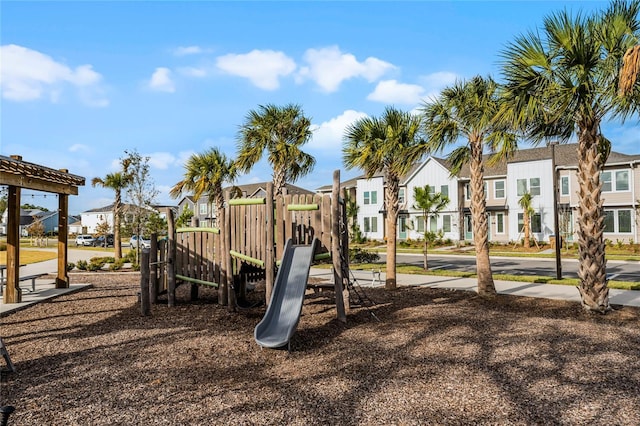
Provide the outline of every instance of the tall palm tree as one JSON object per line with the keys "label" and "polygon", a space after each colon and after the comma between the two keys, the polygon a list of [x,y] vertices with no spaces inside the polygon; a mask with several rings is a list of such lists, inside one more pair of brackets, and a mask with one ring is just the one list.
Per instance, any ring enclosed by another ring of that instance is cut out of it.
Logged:
{"label": "tall palm tree", "polygon": [[419,117],[406,112],[400,111],[392,107],[387,107],[381,117],[364,117],[349,125],[345,131],[343,150],[343,162],[348,169],[357,168],[363,170],[366,177],[371,178],[376,173],[382,171],[385,177],[386,185],[385,197],[387,242],[386,277],[385,289],[396,289],[396,245],[397,223],[399,207],[399,187],[400,179],[407,174],[414,163],[420,160],[426,152],[426,146],[420,135],[421,131],[421,121]]}
{"label": "tall palm tree", "polygon": [[251,110],[248,114],[238,133],[238,151],[236,163],[239,170],[247,173],[262,157],[267,150],[267,159],[273,170],[274,194],[281,195],[286,183],[294,183],[297,179],[310,173],[315,165],[314,157],[302,151],[301,147],[309,141],[312,135],[310,118],[305,117],[300,106],[292,104],[281,107],[269,104],[264,106],[259,106],[258,110]]}
{"label": "tall palm tree", "polygon": [[115,193],[115,198],[112,209],[114,224],[113,222],[114,242],[114,256],[116,260],[120,259],[122,257],[122,253],[120,233],[122,212],[122,192],[131,182],[131,177],[129,174],[122,172],[108,173],[104,178],[94,177],[91,182],[93,187],[99,186],[105,188],[113,189]]}
{"label": "tall palm tree", "polygon": [[532,141],[539,143],[550,137],[566,141],[575,134],[578,140],[578,168],[577,175],[579,186],[578,224],[580,292],[583,306],[586,310],[604,313],[610,309],[606,276],[605,246],[603,236],[604,227],[600,172],[606,159],[608,142],[601,132],[601,121],[610,118],[625,119],[638,113],[640,106],[640,85],[637,80],[637,69],[629,71],[622,66],[636,60],[632,68],[637,67],[637,47],[640,37],[639,2],[615,0],[606,9],[589,15],[572,15],[566,11],[555,13],[545,18],[542,30],[520,36],[503,51],[503,72],[506,82],[505,93],[509,103],[504,116],[520,126]]}
{"label": "tall palm tree", "polygon": [[427,225],[429,216],[433,216],[438,217],[439,213],[445,209],[450,200],[448,197],[439,192],[431,192],[431,188],[427,185],[423,187],[414,187],[414,195],[415,203],[413,208],[422,211],[425,226],[424,245],[424,260],[423,265],[425,270],[428,270],[428,266],[427,251],[429,242],[427,236],[428,232]]}
{"label": "tall palm tree", "polygon": [[451,144],[458,143],[461,138],[466,139],[466,144],[455,149],[449,154],[448,159],[452,165],[451,174],[456,176],[464,164],[469,163],[470,171],[471,207],[473,235],[476,253],[476,262],[478,281],[478,293],[483,296],[492,296],[496,294],[489,257],[488,230],[484,185],[484,154],[485,149],[493,153],[496,160],[512,152],[516,146],[515,133],[510,131],[509,127],[496,121],[501,102],[498,84],[489,77],[477,76],[465,82],[461,81],[443,90],[437,98],[424,105],[425,131],[429,139],[429,145],[435,151],[442,151]]}
{"label": "tall palm tree", "polygon": [[530,224],[531,218],[533,212],[532,201],[533,197],[530,192],[525,192],[518,201],[519,205],[523,210],[523,227],[522,231],[524,234],[524,247],[529,249],[530,245],[530,240],[531,228]]}
{"label": "tall palm tree", "polygon": [[216,217],[219,217],[219,213],[224,207],[224,201],[223,184],[226,182],[231,182],[237,177],[237,169],[234,161],[228,157],[217,148],[211,148],[200,154],[194,154],[189,157],[184,166],[184,172],[183,179],[174,185],[170,191],[170,195],[174,198],[178,198],[185,191],[191,191],[196,202],[203,194],[207,195],[209,201],[215,206],[216,212]]}

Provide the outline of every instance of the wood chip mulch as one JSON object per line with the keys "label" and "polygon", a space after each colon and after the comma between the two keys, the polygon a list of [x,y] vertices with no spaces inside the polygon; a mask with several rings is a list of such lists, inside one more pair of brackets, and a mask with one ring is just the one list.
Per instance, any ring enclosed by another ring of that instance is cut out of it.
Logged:
{"label": "wood chip mulch", "polygon": [[[363,289],[376,305],[354,307],[346,325],[336,321],[333,293],[308,294],[297,332],[292,341],[292,351],[261,349],[253,339],[253,329],[263,316],[265,307],[230,312],[217,304],[215,289],[202,289],[198,302],[187,302],[189,286],[179,286],[177,306],[153,305],[151,317],[141,317],[137,298],[139,275],[131,274],[72,275],[73,283],[92,282],[90,289],[43,303],[0,319],[0,332],[18,372],[3,375],[0,391],[0,405],[13,405],[16,409],[9,419],[8,425],[400,425],[448,424],[539,425],[640,425],[640,309],[619,306],[606,316],[584,313],[577,303],[504,296],[487,301],[470,292],[402,287],[397,290]],[[263,295],[258,290],[249,296],[257,298]]]}

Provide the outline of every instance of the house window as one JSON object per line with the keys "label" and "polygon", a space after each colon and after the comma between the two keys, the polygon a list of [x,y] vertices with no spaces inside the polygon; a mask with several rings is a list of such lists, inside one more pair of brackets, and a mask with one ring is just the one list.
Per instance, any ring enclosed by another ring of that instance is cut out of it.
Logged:
{"label": "house window", "polygon": [[628,170],[624,170],[622,171],[616,171],[615,175],[616,177],[616,191],[628,191],[629,189],[629,174]]}
{"label": "house window", "polygon": [[[366,205],[370,204],[370,193],[369,191],[365,191],[364,194],[364,204]],[[367,232],[366,229],[365,232]]]}
{"label": "house window", "polygon": [[520,197],[524,195],[528,190],[527,185],[527,179],[517,179],[517,196]]}
{"label": "house window", "polygon": [[530,178],[529,180],[525,179],[517,179],[517,196],[521,197],[527,192],[534,196],[536,195],[540,195],[540,178]]}
{"label": "house window", "polygon": [[[535,213],[530,216],[530,229],[532,233],[538,233],[542,232],[541,214]],[[518,213],[518,226],[519,232],[524,232],[524,213]]]}
{"label": "house window", "polygon": [[471,199],[471,195],[470,184],[468,183],[466,183],[464,187],[465,197],[466,200],[470,200]]}
{"label": "house window", "polygon": [[504,199],[505,197],[505,181],[503,180],[499,180],[494,182],[494,198],[499,199]]}
{"label": "house window", "polygon": [[399,194],[398,203],[400,204],[404,204],[405,202],[405,188],[399,188]]}
{"label": "house window", "polygon": [[540,178],[532,178],[529,180],[531,196],[532,195],[540,195]]}
{"label": "house window", "polygon": [[364,232],[377,232],[377,217],[364,217]]}
{"label": "house window", "polygon": [[417,217],[417,231],[421,233],[424,233],[424,223],[425,225],[424,217],[420,216],[421,217]]}
{"label": "house window", "polygon": [[449,215],[444,215],[442,216],[443,222],[443,232],[451,232],[451,216]]}
{"label": "house window", "polygon": [[561,196],[568,196],[569,194],[569,176],[563,176],[560,179]]}
{"label": "house window", "polygon": [[483,184],[484,194],[484,198],[487,199],[488,197],[488,183],[485,181]]}
{"label": "house window", "polygon": [[376,203],[377,205],[377,191],[371,191],[371,204],[375,205]]}
{"label": "house window", "polygon": [[630,187],[630,176],[628,170],[621,170],[617,171],[605,171],[601,173],[602,191],[604,192],[608,192],[629,191]]}
{"label": "house window", "polygon": [[201,203],[199,206],[200,215],[206,215],[207,213],[207,204],[205,203]]}
{"label": "house window", "polygon": [[441,191],[440,191],[443,196],[449,196],[449,189],[448,185],[441,185]]}
{"label": "house window", "polygon": [[430,224],[429,229],[430,227],[430,232],[436,232],[437,230],[437,219],[435,216],[431,216],[430,219]]}
{"label": "house window", "polygon": [[605,227],[604,232],[609,233],[632,233],[632,219],[631,210],[606,210],[604,223]]}
{"label": "house window", "polygon": [[496,233],[499,234],[504,234],[504,214],[502,213],[496,213]]}

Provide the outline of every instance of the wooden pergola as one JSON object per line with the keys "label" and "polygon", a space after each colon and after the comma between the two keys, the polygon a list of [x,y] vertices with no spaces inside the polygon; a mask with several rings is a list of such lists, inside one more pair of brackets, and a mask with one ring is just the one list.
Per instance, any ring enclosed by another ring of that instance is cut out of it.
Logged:
{"label": "wooden pergola", "polygon": [[6,281],[3,296],[3,303],[20,303],[22,299],[22,292],[19,286],[20,244],[19,228],[20,224],[20,205],[21,189],[28,189],[58,194],[58,257],[57,276],[55,282],[56,288],[69,288],[69,278],[67,273],[68,247],[68,195],[78,195],[78,186],[85,186],[85,177],[69,174],[67,169],[56,170],[43,166],[23,161],[21,156],[13,155],[9,157],[0,156],[0,185],[8,185],[8,200],[7,246]]}

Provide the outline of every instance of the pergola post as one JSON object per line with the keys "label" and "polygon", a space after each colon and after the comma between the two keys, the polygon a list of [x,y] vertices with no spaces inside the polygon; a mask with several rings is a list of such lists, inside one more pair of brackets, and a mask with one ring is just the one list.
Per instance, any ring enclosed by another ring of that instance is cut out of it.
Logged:
{"label": "pergola post", "polygon": [[22,293],[19,287],[19,257],[20,235],[19,231],[20,225],[20,199],[21,191],[20,187],[10,185],[8,188],[8,202],[7,209],[8,213],[7,242],[7,246],[6,255],[7,259],[6,268],[6,280],[4,288],[3,303],[22,303]]}
{"label": "pergola post", "polygon": [[[55,288],[69,288],[69,278],[67,270],[68,256],[68,195],[64,194],[58,194],[58,256],[57,275],[55,283]],[[68,170],[61,170],[66,173]]]}

